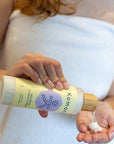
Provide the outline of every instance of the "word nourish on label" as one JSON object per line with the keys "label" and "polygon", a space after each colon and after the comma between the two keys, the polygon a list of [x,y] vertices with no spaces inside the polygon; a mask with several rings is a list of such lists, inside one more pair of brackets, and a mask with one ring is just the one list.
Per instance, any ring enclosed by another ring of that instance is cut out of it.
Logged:
{"label": "word nourish on label", "polygon": [[71,100],[72,94],[70,93],[68,93],[66,99],[65,107],[64,108],[63,112],[66,113],[69,108],[70,102],[71,104]]}

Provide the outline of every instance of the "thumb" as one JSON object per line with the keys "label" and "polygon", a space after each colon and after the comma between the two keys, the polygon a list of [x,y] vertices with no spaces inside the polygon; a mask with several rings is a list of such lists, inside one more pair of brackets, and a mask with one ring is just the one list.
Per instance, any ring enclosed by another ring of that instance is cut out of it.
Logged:
{"label": "thumb", "polygon": [[48,112],[47,111],[43,111],[39,110],[38,111],[41,117],[46,118],[48,116]]}
{"label": "thumb", "polygon": [[78,113],[76,121],[76,125],[78,130],[84,132],[86,132],[90,123],[91,123],[92,115],[90,112],[84,111],[80,111],[82,112]]}

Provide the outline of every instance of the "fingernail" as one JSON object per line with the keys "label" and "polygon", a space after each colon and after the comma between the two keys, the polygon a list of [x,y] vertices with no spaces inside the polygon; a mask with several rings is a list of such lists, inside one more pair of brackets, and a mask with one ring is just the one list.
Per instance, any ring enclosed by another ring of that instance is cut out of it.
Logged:
{"label": "fingernail", "polygon": [[48,116],[48,113],[44,114],[42,114],[42,117],[45,118]]}
{"label": "fingernail", "polygon": [[110,135],[110,139],[111,141],[114,137],[114,133],[113,131]]}
{"label": "fingernail", "polygon": [[50,89],[54,88],[54,85],[49,79],[47,83],[46,82],[47,87],[52,88]]}
{"label": "fingernail", "polygon": [[95,142],[100,142],[96,139],[92,140]]}
{"label": "fingernail", "polygon": [[81,142],[82,140],[82,138],[78,138],[78,141]]}
{"label": "fingernail", "polygon": [[82,131],[82,132],[86,132],[87,130],[87,128],[83,128]]}
{"label": "fingernail", "polygon": [[69,89],[70,86],[69,86],[68,82],[64,82],[63,85],[65,89]]}
{"label": "fingernail", "polygon": [[40,78],[38,80],[38,84],[42,84],[42,82]]}
{"label": "fingernail", "polygon": [[63,86],[61,82],[57,82],[56,84],[56,88],[59,89],[63,89]]}

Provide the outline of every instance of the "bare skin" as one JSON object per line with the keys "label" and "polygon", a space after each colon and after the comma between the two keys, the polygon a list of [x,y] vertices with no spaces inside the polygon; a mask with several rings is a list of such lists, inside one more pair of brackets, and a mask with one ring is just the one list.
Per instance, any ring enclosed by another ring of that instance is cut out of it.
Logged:
{"label": "bare skin", "polygon": [[8,23],[9,17],[12,11],[13,5],[13,1],[15,0],[0,0],[0,45],[4,37],[5,33],[6,32]]}
{"label": "bare skin", "polygon": [[[11,12],[12,14],[13,5],[13,1],[15,0],[0,0],[0,43],[1,45],[3,38],[4,40],[5,33],[7,29],[9,19]],[[1,79],[2,75],[4,75],[8,72],[4,70],[0,70],[0,77]]]}
{"label": "bare skin", "polygon": [[[22,77],[24,78],[28,78],[32,80],[36,83],[39,84],[43,83],[45,85],[50,89],[55,87],[56,88],[60,90],[64,88],[67,89],[69,88],[69,84],[68,83],[64,77],[62,70],[61,65],[58,61],[45,57],[39,54],[29,55],[31,54],[26,54],[14,67],[7,72],[2,70],[0,70],[0,76],[1,76],[5,74],[12,76]],[[1,0],[0,3],[0,44],[1,44],[3,40],[7,29],[8,23],[9,18],[12,12],[14,0]],[[46,117],[48,114],[48,112],[39,111],[39,112],[42,117]],[[18,73],[17,71],[18,69]],[[29,59],[31,60],[28,60]]]}
{"label": "bare skin", "polygon": [[100,126],[101,126],[103,130],[97,133],[95,133],[93,134],[89,127],[88,127],[91,122],[92,118],[92,112],[82,111],[78,114],[77,121],[77,127],[80,132],[79,133],[77,137],[77,139],[79,142],[83,141],[90,144],[93,142],[95,142],[99,144],[103,143],[107,143],[111,141],[114,137],[114,81],[107,97],[103,101],[99,103],[96,109],[95,116],[95,121],[97,121]]}
{"label": "bare skin", "polygon": [[[16,77],[30,79],[36,83],[37,84],[43,84],[50,89],[55,88],[59,90],[65,89],[69,89],[69,85],[63,74],[61,64],[57,61],[47,57],[43,56],[39,54],[25,54],[21,60],[17,62],[18,63],[7,72],[4,71],[0,71],[4,74],[8,74],[7,75]],[[40,111],[39,110],[39,114],[43,117],[46,117],[48,114],[48,112]]]}
{"label": "bare skin", "polygon": [[[61,66],[59,62],[49,58],[43,56],[38,54],[33,55],[27,54],[13,67],[8,71],[0,70],[0,78],[4,75],[8,74],[7,75],[19,77],[29,78],[38,84],[43,83],[49,88],[51,88],[55,87],[60,90],[64,88],[68,90],[69,85],[64,77]],[[108,95],[104,101],[100,104],[96,110],[96,117],[95,115],[96,120],[103,129],[101,132],[94,134],[91,133],[90,129],[88,129],[88,124],[91,123],[92,116],[92,112],[86,112],[82,111],[78,114],[77,123],[77,128],[78,128],[80,132],[78,136],[77,137],[78,141],[84,141],[89,143],[94,142],[100,143],[103,142],[107,142],[111,141],[114,136],[114,126],[114,83]],[[1,0],[0,3],[0,44],[1,44],[4,38],[7,29],[8,21],[10,15],[12,11],[13,5],[13,0]],[[43,117],[47,117],[48,113],[49,112],[39,111],[40,115]],[[103,108],[105,107],[106,109]]]}
{"label": "bare skin", "polygon": [[57,61],[53,59],[49,58],[39,54],[25,54],[21,60],[17,62],[17,64],[8,71],[7,75],[19,77],[29,78],[34,81],[34,82],[38,84],[42,84],[42,83],[50,89],[55,88],[60,90],[64,88],[64,89],[68,89],[69,87],[68,83],[64,77],[62,70],[61,64]]}

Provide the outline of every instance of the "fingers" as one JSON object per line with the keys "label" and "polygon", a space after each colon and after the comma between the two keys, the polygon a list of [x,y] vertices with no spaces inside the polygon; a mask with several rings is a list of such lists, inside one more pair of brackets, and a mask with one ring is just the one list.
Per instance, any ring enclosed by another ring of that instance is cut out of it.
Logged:
{"label": "fingers", "polygon": [[78,134],[77,139],[79,142],[84,141],[86,143],[88,143],[92,141],[92,136],[88,130],[86,133],[82,133],[82,132]]}
{"label": "fingers", "polygon": [[79,142],[83,141],[85,134],[83,133],[79,133],[77,137],[77,139]]}
{"label": "fingers", "polygon": [[8,71],[7,75],[18,77],[20,77],[24,75],[32,79],[35,83],[40,84],[42,83],[37,72],[31,67],[26,63],[19,65],[18,64],[12,68],[12,69]]}
{"label": "fingers", "polygon": [[112,126],[109,130],[108,135],[110,140],[112,140],[114,137],[114,126]]}
{"label": "fingers", "polygon": [[114,137],[114,120],[113,113],[112,113],[109,118],[108,121],[110,129],[109,127],[109,129],[105,129],[103,130],[99,133],[93,135],[93,141],[96,142],[103,143],[107,143],[113,139]]}
{"label": "fingers", "polygon": [[80,132],[78,136],[77,135],[77,139],[79,142],[84,141],[86,143],[88,143],[92,141],[92,137],[91,133],[88,129],[88,126],[85,124],[80,124],[79,126],[79,130]]}
{"label": "fingers", "polygon": [[48,62],[44,64],[45,68],[46,71],[50,79],[53,83],[57,89],[63,89],[63,86],[59,78],[58,78],[54,68],[54,66],[52,62]]}
{"label": "fingers", "polygon": [[109,141],[108,135],[106,133],[102,133],[92,134],[88,131],[86,133],[80,132],[77,137],[77,139],[79,142],[84,141],[85,143],[89,143],[93,142],[98,143],[108,143]]}
{"label": "fingers", "polygon": [[[101,125],[105,124],[105,125],[102,130],[103,131],[101,131],[97,133],[93,133],[88,127],[89,126],[83,125],[86,123],[87,125],[90,117],[89,116],[89,115],[85,117],[83,112],[80,112],[78,115],[77,122],[79,131],[81,131],[78,136],[78,138],[77,136],[78,141],[83,141],[90,144],[94,143],[98,144],[111,142],[110,141],[114,138],[114,114],[112,110],[111,112],[109,108],[108,116],[105,118],[107,118],[104,122],[101,118],[100,123],[104,123]],[[99,114],[101,115],[98,115],[99,117],[103,115],[101,114],[104,112],[100,111],[103,112]],[[89,131],[91,133],[86,133]],[[87,128],[86,130],[84,129]],[[104,114],[103,116],[105,116]],[[87,120],[88,118],[88,122]],[[98,114],[98,111],[97,112]],[[82,119],[83,118],[85,119]]]}
{"label": "fingers", "polygon": [[79,129],[80,132],[85,132],[83,133],[87,132],[87,126],[84,124],[80,124]]}
{"label": "fingers", "polygon": [[40,78],[43,83],[44,84],[50,89],[54,88],[55,86],[54,85],[47,74],[42,63],[43,62],[38,62],[34,64],[33,64],[35,69],[39,75]]}
{"label": "fingers", "polygon": [[85,132],[88,128],[88,127],[91,122],[92,117],[92,113],[90,112],[85,111],[87,112],[83,111],[80,111],[82,112],[78,113],[77,117],[77,121],[75,122],[78,124],[76,124],[79,131],[81,131]]}
{"label": "fingers", "polygon": [[92,135],[88,133],[89,134],[86,134],[83,141],[86,143],[88,143],[92,141]]}
{"label": "fingers", "polygon": [[64,89],[68,89],[69,88],[69,84],[68,83],[64,77],[62,70],[61,64],[57,61],[43,56],[39,54],[25,54],[22,59],[7,73],[11,76],[23,77],[23,75],[28,77],[32,79],[35,83],[40,84],[44,83],[43,84],[50,89],[55,88],[60,90],[64,88]]}
{"label": "fingers", "polygon": [[110,126],[108,133],[109,138],[111,141],[114,137],[114,113],[112,113],[109,118],[109,128]]}
{"label": "fingers", "polygon": [[93,142],[98,143],[108,143],[110,140],[107,134],[107,131],[109,130],[104,130],[104,132],[100,132],[100,133],[93,134],[90,129],[86,129],[86,131],[82,129],[85,129],[83,124],[82,126],[81,124],[80,128],[81,132],[78,134],[77,139],[79,141],[84,141],[85,143],[89,143]]}
{"label": "fingers", "polygon": [[45,57],[42,58],[42,56],[40,59],[36,57],[35,60],[33,58],[29,63],[37,72],[40,78],[45,85],[49,88],[54,88],[54,87],[60,90],[64,88],[64,89],[68,89],[69,88],[69,84],[68,83],[64,77],[62,70],[61,65],[58,61]]}
{"label": "fingers", "polygon": [[64,90],[65,89],[69,89],[70,86],[69,85],[67,81],[64,77],[61,65],[59,62],[56,62],[54,66],[56,74],[62,83],[63,85]]}
{"label": "fingers", "polygon": [[77,139],[79,142],[83,141],[87,143],[92,141],[92,138],[90,132],[89,133],[87,124],[83,123],[85,124],[82,124],[78,125],[78,129],[80,132],[77,137]]}
{"label": "fingers", "polygon": [[104,143],[108,143],[109,141],[108,135],[105,133],[97,133],[93,135],[92,138],[94,142]]}
{"label": "fingers", "polygon": [[41,83],[41,81],[40,80],[37,72],[27,64],[25,64],[21,65],[21,67],[19,69],[21,74],[21,71],[23,71],[23,74],[29,77],[36,83]]}

